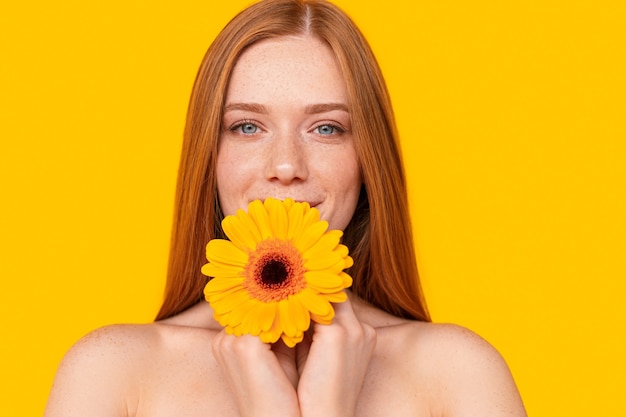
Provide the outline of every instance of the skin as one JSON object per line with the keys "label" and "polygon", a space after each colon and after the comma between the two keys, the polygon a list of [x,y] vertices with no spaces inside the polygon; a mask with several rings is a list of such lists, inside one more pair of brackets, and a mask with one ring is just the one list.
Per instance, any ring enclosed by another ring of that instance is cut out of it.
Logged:
{"label": "skin", "polygon": [[361,177],[352,135],[345,83],[329,48],[314,38],[287,38],[280,41],[271,40],[256,43],[240,57],[231,77],[227,93],[217,165],[217,178],[220,203],[224,214],[234,214],[238,208],[246,208],[251,200],[272,197],[282,199],[290,197],[297,201],[306,201],[319,210],[322,219],[327,220],[331,229],[344,229],[354,213],[361,185]]}
{"label": "skin", "polygon": [[[170,319],[151,324],[109,326],[90,333],[70,350],[59,367],[45,416],[66,416],[295,416],[418,416],[525,416],[523,405],[506,364],[496,350],[475,334],[458,326],[415,322],[394,317],[368,304],[348,292],[348,301],[335,305],[336,315],[331,325],[314,325],[301,343],[291,350],[279,342],[269,346],[253,336],[228,336],[212,317],[212,309],[205,301]],[[228,92],[217,167],[220,202],[227,215],[247,205],[250,200],[270,196],[307,201],[318,207],[332,228],[343,229],[354,212],[361,180],[352,139],[344,85],[328,47],[313,38],[289,38],[267,40],[254,45],[242,56],[235,69]]]}

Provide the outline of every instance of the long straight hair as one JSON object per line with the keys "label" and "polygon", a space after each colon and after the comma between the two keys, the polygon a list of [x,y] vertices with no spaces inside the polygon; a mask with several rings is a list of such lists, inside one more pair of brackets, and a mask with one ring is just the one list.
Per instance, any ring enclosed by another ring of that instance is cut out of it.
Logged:
{"label": "long straight hair", "polygon": [[393,111],[382,73],[365,38],[347,15],[334,5],[322,0],[264,0],[249,7],[233,18],[212,43],[202,62],[193,87],[188,110],[177,186],[168,275],[164,301],[156,319],[164,319],[185,310],[203,298],[203,290],[208,278],[200,273],[200,268],[205,262],[205,246],[210,239],[224,237],[220,224],[223,217],[218,200],[215,170],[225,97],[230,77],[238,58],[245,49],[260,40],[285,36],[314,36],[327,43],[333,51],[347,86],[350,113],[356,150],[363,176],[363,185],[355,213],[345,230],[343,241],[350,249],[355,265],[348,271],[353,278],[352,292],[373,305],[399,317],[425,321],[430,321],[420,284],[409,216],[405,177]]}

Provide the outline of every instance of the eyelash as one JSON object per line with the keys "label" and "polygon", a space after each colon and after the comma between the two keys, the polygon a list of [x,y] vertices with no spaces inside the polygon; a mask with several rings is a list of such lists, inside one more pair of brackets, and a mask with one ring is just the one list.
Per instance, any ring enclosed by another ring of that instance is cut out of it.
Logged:
{"label": "eyelash", "polygon": [[[242,134],[247,136],[250,135],[254,135],[260,128],[257,123],[252,120],[245,119],[232,124],[228,129],[229,131],[234,132],[238,131]],[[343,127],[335,123],[326,122],[316,125],[311,131],[318,131],[317,134],[324,136],[330,136],[334,134],[340,135],[346,132],[346,131]],[[256,132],[250,133],[246,133],[241,130],[246,125],[254,126]],[[318,130],[324,127],[329,127],[333,129],[333,132],[328,134],[323,134]]]}
{"label": "eyelash", "polygon": [[230,126],[228,129],[229,130],[233,132],[239,130],[241,131],[239,133],[246,135],[252,135],[258,132],[250,133],[246,133],[240,130],[245,125],[249,125],[254,126],[257,130],[260,129],[258,125],[252,120],[245,119],[240,121],[239,121]]}
{"label": "eyelash", "polygon": [[317,133],[323,136],[330,136],[334,134],[340,134],[345,133],[345,129],[339,125],[338,124],[325,122],[315,126],[313,130],[318,130],[323,127],[329,127],[333,129],[333,133],[327,134]]}

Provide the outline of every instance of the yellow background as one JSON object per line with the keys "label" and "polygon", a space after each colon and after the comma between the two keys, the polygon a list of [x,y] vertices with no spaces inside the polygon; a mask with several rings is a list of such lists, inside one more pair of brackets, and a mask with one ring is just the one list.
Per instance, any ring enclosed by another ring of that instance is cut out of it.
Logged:
{"label": "yellow background", "polygon": [[[581,0],[465,1],[370,2],[343,0],[337,2],[349,12],[368,36],[388,79],[402,135],[422,278],[435,321],[460,323],[479,333],[502,351],[512,370],[531,416],[626,415],[624,400],[626,297],[625,99],[626,51],[624,1]],[[150,321],[158,308],[164,282],[174,184],[186,103],[198,64],[214,35],[247,1],[38,1],[5,3],[0,18],[0,113],[1,347],[0,416],[41,415],[57,364],[73,342],[90,330],[109,323]]]}

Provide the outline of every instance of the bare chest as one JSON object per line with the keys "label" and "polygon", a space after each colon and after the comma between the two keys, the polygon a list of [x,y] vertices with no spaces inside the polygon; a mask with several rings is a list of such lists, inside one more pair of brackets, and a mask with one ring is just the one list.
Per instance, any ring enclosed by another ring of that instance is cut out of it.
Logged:
{"label": "bare chest", "polygon": [[[221,416],[219,417],[239,416],[233,396],[218,366],[208,353],[202,360],[178,355],[157,363],[138,380],[137,395],[129,403],[129,415],[139,417],[194,417]],[[430,395],[424,385],[411,380],[406,371],[398,367],[397,360],[375,357],[370,364],[367,376],[361,389],[357,412],[357,417],[374,417],[407,416],[415,417],[430,416]],[[262,387],[267,390],[272,387]]]}

